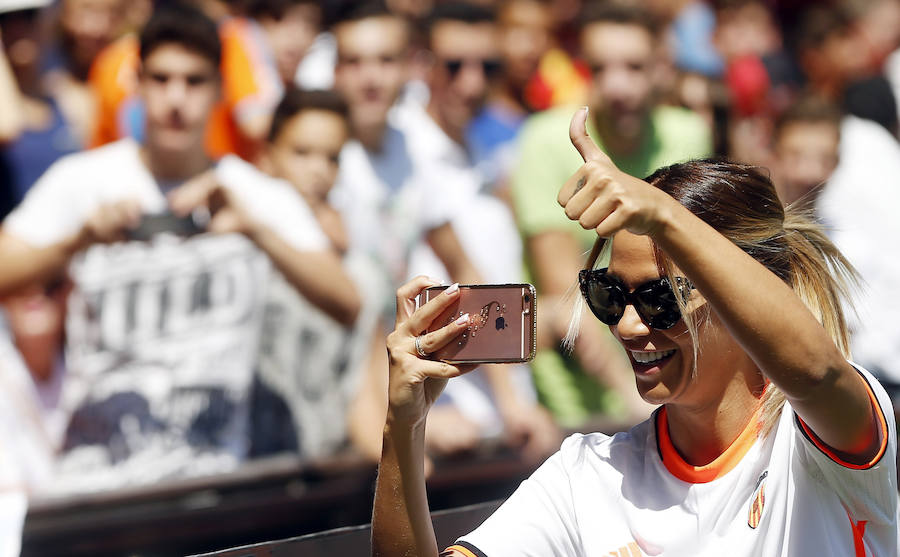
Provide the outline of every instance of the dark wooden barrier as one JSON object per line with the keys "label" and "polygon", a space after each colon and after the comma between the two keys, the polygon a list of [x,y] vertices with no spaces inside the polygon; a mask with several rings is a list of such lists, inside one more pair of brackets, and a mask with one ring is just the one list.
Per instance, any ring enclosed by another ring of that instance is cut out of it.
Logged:
{"label": "dark wooden barrier", "polygon": [[[292,538],[370,522],[376,466],[350,454],[319,461],[303,461],[289,456],[251,462],[234,473],[61,499],[32,502],[24,526],[22,557],[64,556],[71,557],[137,556],[146,557],[204,553]],[[539,464],[522,460],[517,453],[490,442],[473,454],[437,461],[434,473],[427,483],[431,510],[451,509],[505,499]],[[368,531],[354,529],[309,537],[309,547],[317,547],[315,543],[338,544],[368,537]],[[447,542],[476,523],[452,523],[455,515],[472,522],[488,505],[448,516]],[[599,422],[587,430],[612,432],[623,429],[623,423]],[[341,557],[354,554],[333,550],[327,557]],[[443,524],[445,514],[437,514],[438,524]],[[226,555],[255,555],[251,553],[222,553]],[[271,555],[291,555],[276,552]]]}
{"label": "dark wooden barrier", "polygon": [[[356,457],[345,456],[317,462],[304,462],[289,457],[250,463],[236,473],[56,500],[36,501],[31,506],[25,523],[22,557],[47,556],[164,556],[206,552],[292,537],[370,522],[376,468]],[[513,453],[493,448],[474,455],[438,462],[428,485],[432,509],[446,509],[506,498],[537,464],[523,462]],[[333,552],[330,557],[349,554]]]}
{"label": "dark wooden barrier", "polygon": [[[259,544],[206,554],[196,557],[281,557],[294,556],[311,557],[364,556],[370,554],[370,541],[371,529],[370,524],[333,530],[290,539]],[[447,547],[461,535],[470,531],[479,525],[500,505],[502,501],[493,501],[474,505],[434,512],[432,518],[439,547]]]}

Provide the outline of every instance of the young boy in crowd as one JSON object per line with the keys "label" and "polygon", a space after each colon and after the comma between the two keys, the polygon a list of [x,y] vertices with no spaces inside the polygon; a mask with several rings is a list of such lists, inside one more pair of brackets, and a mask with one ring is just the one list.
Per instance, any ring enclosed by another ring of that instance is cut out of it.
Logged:
{"label": "young boy in crowd", "polygon": [[319,223],[338,253],[345,253],[349,247],[346,230],[339,214],[328,201],[328,196],[337,178],[340,153],[349,136],[348,110],[345,103],[337,94],[327,91],[304,91],[290,88],[275,111],[269,137],[269,142],[264,165],[270,173],[289,182],[301,194],[316,216]]}
{"label": "young boy in crowd", "polygon": [[339,449],[347,438],[347,412],[355,395],[379,305],[371,291],[370,280],[375,271],[364,257],[350,250],[345,227],[340,215],[327,200],[337,176],[340,151],[349,137],[346,105],[335,93],[328,91],[304,91],[289,88],[275,112],[264,157],[264,166],[268,172],[289,182],[308,204],[334,250],[342,254],[344,269],[353,278],[359,292],[364,293],[362,308],[353,328],[347,328],[314,307],[276,275],[270,282],[266,298],[262,338],[253,397],[251,456],[259,456],[281,452],[294,452],[306,457],[325,456]]}
{"label": "young boy in crowd", "polygon": [[[62,448],[59,491],[82,491],[227,470],[239,464],[248,454],[248,399],[262,322],[265,287],[274,268],[311,304],[343,324],[353,324],[359,311],[359,297],[308,207],[287,184],[268,177],[233,155],[212,161],[204,149],[205,128],[221,92],[220,65],[221,47],[215,23],[192,6],[175,4],[159,8],[140,34],[138,92],[146,107],[143,143],[126,138],[104,147],[60,159],[37,183],[20,206],[7,218],[0,233],[0,297],[68,271],[73,283],[66,328],[68,373],[63,388],[63,404],[71,415]],[[153,234],[160,226],[174,233]]]}

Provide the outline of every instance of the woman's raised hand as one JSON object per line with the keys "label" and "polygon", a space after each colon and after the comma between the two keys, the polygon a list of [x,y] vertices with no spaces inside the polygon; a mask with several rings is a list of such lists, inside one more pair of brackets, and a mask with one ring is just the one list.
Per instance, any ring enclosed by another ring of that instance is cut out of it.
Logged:
{"label": "woman's raised hand", "polygon": [[566,215],[586,229],[594,229],[600,237],[610,237],[619,230],[627,230],[632,233],[653,236],[662,228],[667,207],[675,201],[663,192],[645,182],[618,169],[608,156],[602,152],[588,135],[585,127],[588,111],[586,107],[575,112],[570,125],[570,139],[585,161],[581,168],[563,185],[558,196],[558,202],[565,210]]}
{"label": "woman's raised hand", "polygon": [[[436,351],[452,341],[467,328],[470,319],[468,314],[433,332],[423,334],[432,323],[459,295],[458,285],[453,285],[419,309],[415,309],[415,298],[422,290],[440,283],[423,276],[412,279],[397,290],[397,313],[395,329],[388,335],[387,346],[389,361],[389,421],[411,427],[420,424],[450,378],[455,377],[472,370],[476,366],[457,366],[421,357],[417,348],[426,354]],[[416,344],[416,337],[420,337],[418,348]]]}

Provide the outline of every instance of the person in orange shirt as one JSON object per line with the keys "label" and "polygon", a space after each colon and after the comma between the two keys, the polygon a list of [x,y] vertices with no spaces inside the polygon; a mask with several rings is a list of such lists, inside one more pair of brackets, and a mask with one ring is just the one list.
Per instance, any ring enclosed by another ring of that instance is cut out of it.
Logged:
{"label": "person in orange shirt", "polygon": [[[262,29],[253,20],[239,17],[229,17],[219,22],[219,32],[222,45],[221,73],[223,80],[222,99],[215,108],[207,126],[206,149],[211,157],[217,158],[229,153],[234,153],[247,160],[254,160],[268,129],[273,111],[283,94],[283,86],[275,63],[266,44]],[[140,140],[143,134],[143,108],[136,92],[139,47],[137,37],[132,34],[123,37],[102,51],[92,66],[89,80],[98,98],[98,116],[90,144],[93,148],[129,135]]]}

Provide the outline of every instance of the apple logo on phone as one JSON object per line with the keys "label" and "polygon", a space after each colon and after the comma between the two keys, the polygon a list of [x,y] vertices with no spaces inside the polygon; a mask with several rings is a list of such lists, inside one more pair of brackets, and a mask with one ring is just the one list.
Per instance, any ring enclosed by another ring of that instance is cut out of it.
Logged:
{"label": "apple logo on phone", "polygon": [[500,330],[504,329],[508,326],[503,316],[500,316],[496,318],[495,324],[496,330],[500,331]]}

